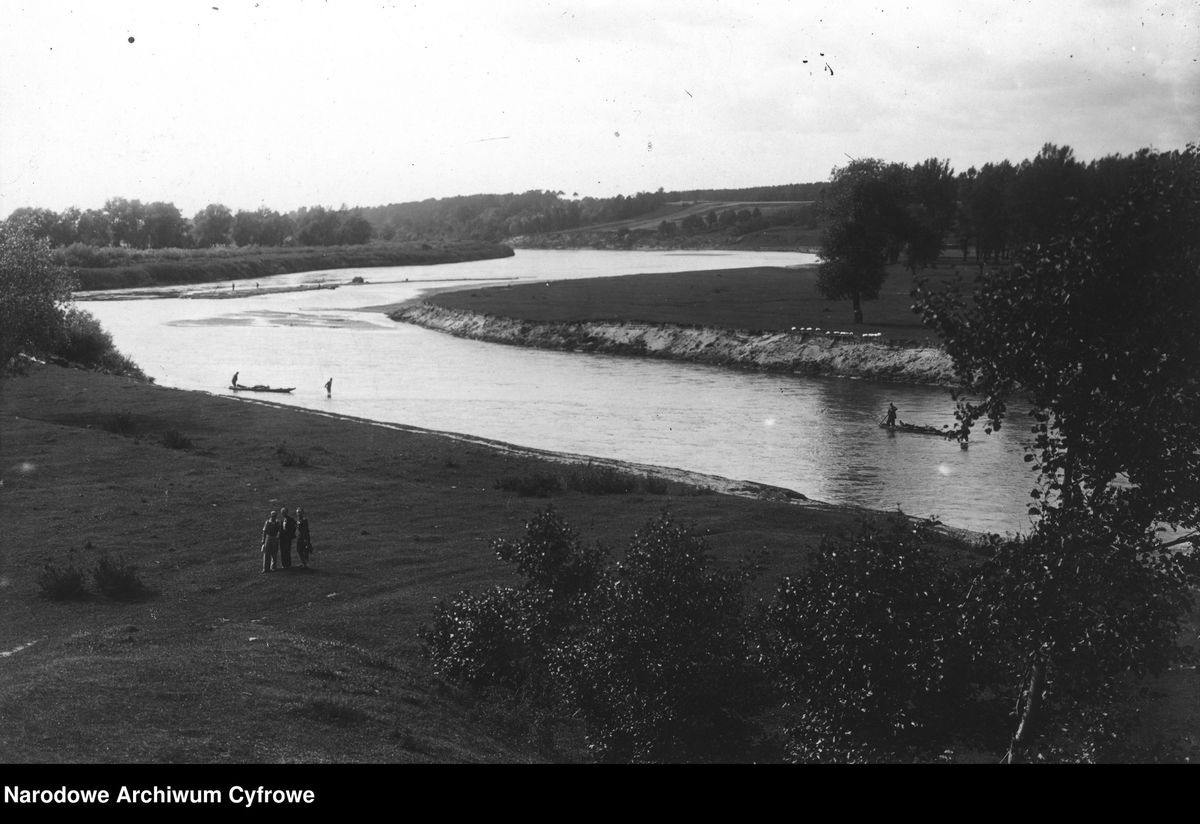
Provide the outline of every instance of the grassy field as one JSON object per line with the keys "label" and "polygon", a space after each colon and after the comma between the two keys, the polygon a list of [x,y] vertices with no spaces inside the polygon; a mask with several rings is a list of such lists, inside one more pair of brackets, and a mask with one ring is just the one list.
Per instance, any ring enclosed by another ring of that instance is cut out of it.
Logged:
{"label": "grassy field", "polygon": [[[806,327],[861,333],[879,333],[886,339],[925,341],[937,339],[911,310],[914,279],[903,266],[892,266],[878,300],[864,303],[864,324],[853,324],[850,301],[829,301],[817,291],[815,266],[795,269],[767,267],[570,280],[445,292],[427,298],[430,302],[446,307],[523,320],[560,322],[616,320],[695,325],[748,330],[775,331]],[[939,266],[921,272],[932,286],[963,277],[965,290],[972,288],[979,267],[945,258]]]}
{"label": "grassy field", "polygon": [[[0,469],[5,539],[0,561],[0,762],[78,763],[419,762],[578,760],[584,757],[580,730],[568,720],[533,717],[519,707],[488,701],[432,678],[416,637],[438,599],[515,580],[488,545],[496,537],[518,537],[534,512],[551,502],[588,540],[623,548],[629,536],[665,507],[706,534],[717,565],[731,565],[751,551],[765,553],[764,595],[783,572],[796,572],[824,533],[851,528],[863,515],[852,509],[715,494],[677,482],[638,485],[636,492],[603,496],[563,490],[543,500],[497,489],[501,480],[570,471],[561,463],[419,431],[407,431],[56,367],[36,367],[28,377],[6,379],[0,399]],[[86,600],[61,603],[43,598],[37,580],[46,563],[90,570],[104,553],[134,564],[151,594],[128,603],[98,594],[91,582]],[[305,507],[316,547],[311,569],[261,575],[260,531],[269,509]]]}

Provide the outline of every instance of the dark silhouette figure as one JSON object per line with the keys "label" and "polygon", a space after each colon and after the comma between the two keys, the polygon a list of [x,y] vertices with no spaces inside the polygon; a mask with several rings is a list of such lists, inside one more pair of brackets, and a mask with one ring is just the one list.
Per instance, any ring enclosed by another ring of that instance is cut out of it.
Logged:
{"label": "dark silhouette figure", "polygon": [[893,403],[889,403],[889,405],[886,416],[886,425],[890,428],[894,428],[896,424],[898,408]]}
{"label": "dark silhouette figure", "polygon": [[284,507],[281,511],[280,550],[280,560],[282,568],[287,569],[291,567],[291,547],[297,533],[297,522]]}
{"label": "dark silhouette figure", "polygon": [[309,522],[302,508],[298,508],[296,513],[297,527],[297,551],[299,556],[301,568],[308,568],[308,559],[313,550],[309,528]]}
{"label": "dark silhouette figure", "polygon": [[279,554],[281,525],[276,511],[271,511],[267,520],[264,524],[262,534],[262,544],[263,564],[262,573],[275,571],[279,566],[278,554]]}
{"label": "dark silhouette figure", "polygon": [[331,397],[332,376],[326,383],[325,386],[327,393],[327,397]]}
{"label": "dark silhouette figure", "polygon": [[237,386],[240,372],[235,372],[232,378],[231,386]]}

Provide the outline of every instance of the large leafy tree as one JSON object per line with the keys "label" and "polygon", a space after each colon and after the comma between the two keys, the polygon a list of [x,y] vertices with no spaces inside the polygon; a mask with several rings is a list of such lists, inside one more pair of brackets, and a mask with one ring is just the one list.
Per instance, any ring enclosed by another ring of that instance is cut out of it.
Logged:
{"label": "large leafy tree", "polygon": [[115,196],[106,201],[104,211],[109,219],[112,245],[134,248],[145,248],[147,244],[146,217],[145,207],[138,198],[131,200]]}
{"label": "large leafy tree", "polygon": [[901,244],[901,228],[904,222],[905,178],[903,167],[874,159],[858,159],[843,167],[835,169],[822,201],[824,217],[818,274],[818,287],[821,294],[832,300],[851,300],[855,324],[863,322],[862,301],[876,299],[886,276],[885,266],[894,256],[898,257]]}
{"label": "large leafy tree", "polygon": [[[1026,459],[1037,472],[1030,513],[1038,520],[1022,551],[997,557],[975,592],[979,614],[993,615],[992,625],[1005,631],[1011,653],[1005,666],[1022,682],[1018,728],[1009,754],[1015,756],[1032,738],[1049,700],[1080,680],[1079,651],[1085,650],[1089,683],[1111,685],[1120,674],[1162,665],[1188,599],[1179,563],[1155,536],[1159,525],[1195,529],[1200,522],[1200,324],[1200,149],[1192,144],[1182,151],[1138,156],[1121,196],[1093,205],[1080,204],[1066,232],[1018,251],[1011,266],[987,272],[970,303],[952,291],[918,293],[917,310],[941,335],[965,387],[956,412],[965,436],[978,420],[995,429],[1005,421],[1009,399],[1026,398],[1031,408],[1031,441]],[[1147,617],[1145,604],[1163,608]]]}
{"label": "large leafy tree", "polygon": [[193,234],[196,246],[204,248],[228,244],[231,240],[235,217],[229,208],[221,204],[210,204],[193,217]]}
{"label": "large leafy tree", "polygon": [[186,223],[179,209],[171,202],[156,201],[146,205],[144,209],[144,221],[147,244],[151,248],[170,248],[183,246],[186,229]]}
{"label": "large leafy tree", "polygon": [[48,239],[37,234],[38,230],[19,221],[10,220],[0,224],[0,375],[13,371],[18,365],[18,356],[23,353],[39,353],[51,347],[63,323],[65,309],[71,298],[72,281],[64,270],[54,264]]}

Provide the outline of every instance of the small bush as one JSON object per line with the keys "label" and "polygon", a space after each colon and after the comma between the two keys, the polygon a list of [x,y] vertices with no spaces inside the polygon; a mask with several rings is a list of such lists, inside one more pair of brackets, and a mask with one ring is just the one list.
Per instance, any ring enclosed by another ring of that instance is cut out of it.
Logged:
{"label": "small bush", "polygon": [[496,587],[480,595],[464,592],[448,603],[444,600],[435,606],[432,625],[421,630],[420,636],[437,675],[451,680],[473,684],[519,685],[528,677],[532,635],[531,622],[537,611],[530,602],[537,597],[516,589]]}
{"label": "small bush", "polygon": [[505,476],[495,481],[495,488],[505,491],[515,493],[523,497],[546,497],[561,489],[561,484],[557,476],[549,473],[533,473],[523,476]]}
{"label": "small bush", "polygon": [[105,430],[115,434],[126,436],[130,436],[135,434],[137,430],[137,425],[133,416],[128,413],[120,412],[112,415],[106,420],[101,425]]}
{"label": "small bush", "polygon": [[796,709],[798,723],[790,731],[792,757],[799,761],[851,762],[923,758],[945,747],[967,727],[969,687],[967,667],[970,657],[961,624],[962,576],[933,550],[931,527],[896,514],[885,520],[866,524],[858,535],[846,538],[827,538],[807,575],[782,579],[774,600],[766,609],[760,647],[767,674]]}
{"label": "small bush", "polygon": [[276,445],[275,453],[283,467],[297,467],[304,468],[310,466],[307,456],[297,452],[288,447],[286,443],[281,442]]}
{"label": "small bush", "polygon": [[36,579],[44,597],[57,601],[79,600],[87,596],[84,581],[84,574],[74,566],[73,560],[69,560],[66,567],[62,569],[47,561]]}
{"label": "small bush", "polygon": [[589,463],[586,467],[572,472],[567,476],[567,488],[587,494],[601,495],[606,494],[628,494],[637,490],[637,477],[606,467],[596,467]]}
{"label": "small bush", "polygon": [[162,440],[162,444],[167,448],[179,450],[189,450],[195,448],[191,439],[181,433],[177,430],[173,429],[163,433]]}
{"label": "small bush", "polygon": [[666,495],[669,491],[669,482],[665,479],[647,474],[644,477],[644,486],[646,493],[654,495]]}
{"label": "small bush", "polygon": [[114,559],[106,553],[102,553],[93,570],[93,576],[98,590],[105,595],[116,600],[136,600],[148,594],[148,590],[138,576],[136,566],[127,562],[122,558]]}

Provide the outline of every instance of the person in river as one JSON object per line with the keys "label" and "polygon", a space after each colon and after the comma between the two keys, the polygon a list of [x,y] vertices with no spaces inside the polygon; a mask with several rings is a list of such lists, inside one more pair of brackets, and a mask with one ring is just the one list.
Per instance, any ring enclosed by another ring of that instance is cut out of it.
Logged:
{"label": "person in river", "polygon": [[297,532],[297,523],[295,518],[291,516],[286,507],[281,509],[280,550],[280,559],[282,568],[287,569],[291,567],[291,548]]}
{"label": "person in river", "polygon": [[297,531],[297,542],[296,546],[302,568],[308,568],[308,559],[313,550],[309,528],[309,523],[303,509],[298,507],[296,511]]}
{"label": "person in river", "polygon": [[279,539],[281,528],[277,512],[273,510],[264,524],[262,532],[262,546],[263,564],[262,573],[272,572],[279,568]]}
{"label": "person in river", "polygon": [[327,393],[327,397],[331,397],[332,376],[326,382],[325,386]]}
{"label": "person in river", "polygon": [[898,410],[894,403],[889,402],[889,406],[886,415],[885,423],[887,427],[894,428],[897,421],[897,414]]}
{"label": "person in river", "polygon": [[240,373],[240,372],[235,372],[232,378],[231,382],[231,386],[235,387],[238,385],[238,381]]}

